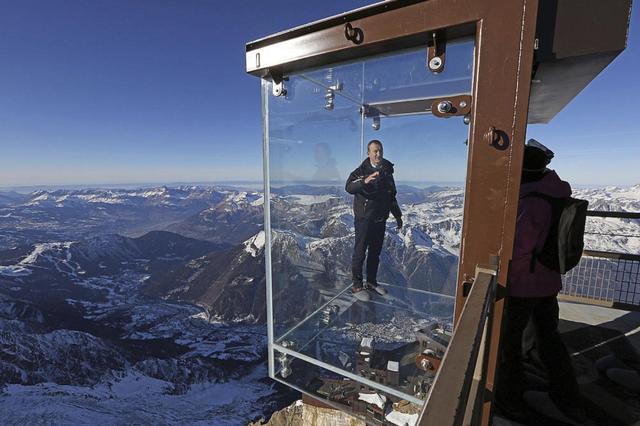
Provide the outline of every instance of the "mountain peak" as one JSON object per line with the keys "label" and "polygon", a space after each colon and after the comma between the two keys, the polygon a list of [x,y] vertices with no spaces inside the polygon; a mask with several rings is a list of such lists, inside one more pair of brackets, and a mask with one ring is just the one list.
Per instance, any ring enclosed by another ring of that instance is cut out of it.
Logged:
{"label": "mountain peak", "polygon": [[265,245],[265,235],[264,231],[260,231],[254,236],[244,242],[246,252],[250,253],[252,257],[256,257],[260,255]]}

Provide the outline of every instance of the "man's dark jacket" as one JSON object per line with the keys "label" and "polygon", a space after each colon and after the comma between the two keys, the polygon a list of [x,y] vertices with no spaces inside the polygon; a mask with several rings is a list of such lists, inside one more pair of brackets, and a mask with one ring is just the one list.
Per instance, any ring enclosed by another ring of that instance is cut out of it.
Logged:
{"label": "man's dark jacket", "polygon": [[[349,193],[355,195],[353,205],[355,219],[366,219],[376,221],[387,221],[390,211],[396,219],[400,218],[402,214],[396,199],[396,188],[393,176],[394,171],[393,164],[386,159],[382,159],[380,167],[374,168],[371,164],[370,160],[367,158],[350,174],[345,186],[345,190]],[[379,176],[373,181],[366,184],[364,182],[365,178],[376,171],[380,172]]]}

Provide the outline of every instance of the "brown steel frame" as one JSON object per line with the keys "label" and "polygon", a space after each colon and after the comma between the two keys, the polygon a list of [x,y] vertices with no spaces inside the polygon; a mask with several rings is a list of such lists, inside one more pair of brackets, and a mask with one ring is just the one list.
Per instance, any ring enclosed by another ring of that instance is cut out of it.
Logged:
{"label": "brown steel frame", "polygon": [[[491,402],[498,349],[503,305],[508,266],[512,254],[522,158],[527,122],[538,0],[441,0],[407,1],[396,0],[384,2],[268,37],[248,44],[246,53],[248,73],[277,81],[291,72],[415,46],[427,46],[435,31],[439,39],[449,39],[474,34],[476,43],[470,135],[461,248],[456,297],[455,317],[457,322],[464,302],[462,283],[473,278],[476,266],[498,260],[497,295],[493,311],[495,316],[489,345],[489,359],[481,424],[490,424]],[[347,23],[363,33],[359,43],[345,38],[345,27]]]}
{"label": "brown steel frame", "polygon": [[434,425],[478,425],[482,410],[481,406],[486,377],[486,370],[488,358],[484,356],[488,348],[487,343],[491,338],[489,327],[492,323],[496,284],[496,268],[492,266],[477,267],[474,284],[466,300],[460,316],[458,325],[433,384],[429,395],[417,424],[421,426]]}

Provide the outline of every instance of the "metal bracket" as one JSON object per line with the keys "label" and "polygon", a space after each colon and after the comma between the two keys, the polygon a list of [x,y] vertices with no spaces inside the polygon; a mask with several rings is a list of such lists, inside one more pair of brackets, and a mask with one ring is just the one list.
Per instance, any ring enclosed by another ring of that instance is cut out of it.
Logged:
{"label": "metal bracket", "polygon": [[444,69],[445,65],[446,49],[446,42],[444,37],[440,36],[434,31],[432,34],[432,39],[428,42],[427,53],[427,65],[428,69],[435,73],[441,73]]}
{"label": "metal bracket", "polygon": [[372,118],[372,126],[373,130],[379,130],[381,125],[381,115],[385,115],[377,108],[369,105],[365,105],[361,108],[361,112],[364,118]]}
{"label": "metal bracket", "polygon": [[[292,372],[291,365],[292,359],[286,353],[279,352],[277,359],[280,363],[280,368],[279,373],[282,378],[287,378]],[[284,347],[294,349],[296,345],[293,341],[284,340],[279,343]]]}
{"label": "metal bracket", "polygon": [[274,97],[286,96],[287,92],[284,82],[289,78],[283,77],[282,73],[273,71],[269,73],[273,83],[272,86],[272,92]]}
{"label": "metal bracket", "polygon": [[448,118],[454,116],[465,116],[470,113],[471,109],[472,97],[469,95],[460,95],[451,97],[435,99],[431,105],[431,113],[435,116],[441,118]]}
{"label": "metal bracket", "polygon": [[469,294],[475,278],[471,277],[462,282],[462,294],[465,299]]}
{"label": "metal bracket", "polygon": [[507,287],[498,283],[496,286],[495,299],[496,301],[501,300],[507,297],[508,295]]}

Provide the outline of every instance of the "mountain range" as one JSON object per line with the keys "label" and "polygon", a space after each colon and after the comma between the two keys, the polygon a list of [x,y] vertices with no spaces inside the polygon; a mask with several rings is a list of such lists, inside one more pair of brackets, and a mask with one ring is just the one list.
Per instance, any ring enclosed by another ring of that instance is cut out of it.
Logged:
{"label": "mountain range", "polygon": [[[83,422],[93,412],[100,412],[104,423],[141,422],[211,422],[214,417],[234,425],[262,416],[293,401],[295,394],[264,379],[266,309],[263,218],[264,198],[262,192],[235,188],[201,187],[159,187],[133,190],[101,189],[38,191],[30,194],[0,193],[0,408],[15,424],[25,420],[25,407],[39,406],[31,420],[51,418],[59,423]],[[353,227],[350,197],[339,188],[298,185],[276,188],[271,193],[272,258],[277,260],[273,294],[278,306],[275,315],[293,324],[314,310],[319,299],[348,284]],[[401,232],[389,221],[379,276],[380,282],[449,296],[454,294],[463,210],[463,188],[453,187],[417,188],[398,185],[405,225]],[[587,223],[587,248],[640,253],[640,223],[631,219],[591,219]],[[590,200],[591,209],[640,211],[640,185],[628,188],[579,189],[573,196]],[[141,412],[135,403],[157,408]],[[217,393],[234,394],[232,400]]]}

